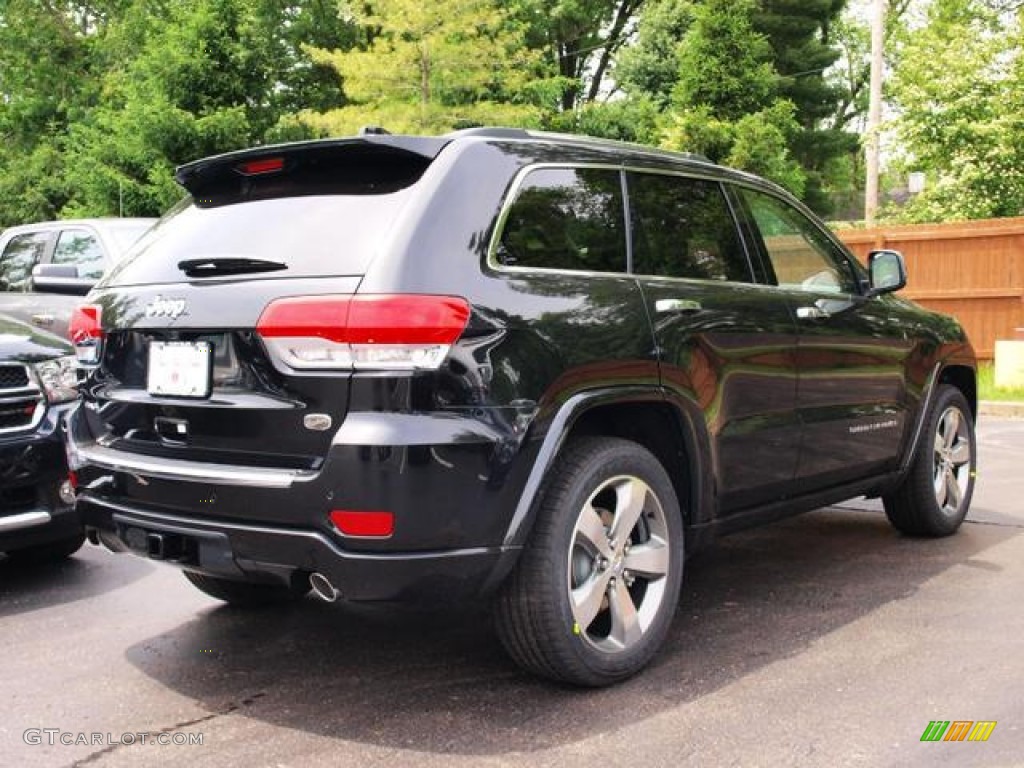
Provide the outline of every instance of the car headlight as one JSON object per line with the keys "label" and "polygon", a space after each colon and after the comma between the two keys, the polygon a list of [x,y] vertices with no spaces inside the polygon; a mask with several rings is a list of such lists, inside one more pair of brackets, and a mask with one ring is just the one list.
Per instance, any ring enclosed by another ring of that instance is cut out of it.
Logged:
{"label": "car headlight", "polygon": [[79,374],[76,358],[72,356],[66,356],[34,364],[34,369],[36,374],[49,402],[54,403],[64,402],[76,399],[78,395],[77,387],[79,382]]}

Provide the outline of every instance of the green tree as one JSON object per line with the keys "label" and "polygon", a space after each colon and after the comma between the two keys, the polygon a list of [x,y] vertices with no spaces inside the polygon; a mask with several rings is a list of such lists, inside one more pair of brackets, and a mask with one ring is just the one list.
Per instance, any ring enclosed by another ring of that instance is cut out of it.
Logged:
{"label": "green tree", "polygon": [[364,43],[350,50],[308,49],[314,62],[332,67],[341,79],[349,105],[322,113],[303,111],[301,120],[322,133],[348,134],[367,124],[382,125],[393,131],[438,132],[469,124],[491,123],[538,125],[543,103],[557,93],[557,86],[545,79],[539,53],[525,46],[525,29],[492,0],[441,0],[427,5],[416,0],[374,0],[349,11],[349,17],[363,31]]}
{"label": "green tree", "polygon": [[685,107],[705,105],[717,119],[734,120],[758,111],[770,104],[778,91],[780,81],[772,62],[772,49],[766,37],[754,28],[752,18],[756,6],[754,0],[705,0],[695,11],[694,22],[683,39],[678,52],[680,75],[673,94],[673,104]]}
{"label": "green tree", "polygon": [[239,148],[257,141],[277,120],[266,96],[274,80],[266,59],[272,48],[256,35],[255,4],[244,0],[211,0],[198,4],[181,0],[166,3],[162,19],[158,3],[141,0],[132,6],[110,47],[141,45],[136,56],[108,70],[102,82],[104,100],[83,120],[72,126],[66,150],[70,199],[61,211],[66,215],[124,214],[149,215],[162,211],[182,194],[172,179],[175,165],[208,154]]}
{"label": "green tree", "polygon": [[762,0],[752,16],[754,27],[766,37],[773,51],[772,61],[779,78],[777,95],[795,106],[794,117],[802,128],[790,138],[789,149],[804,171],[806,178],[802,197],[811,207],[823,212],[831,210],[831,197],[837,190],[829,188],[827,175],[837,159],[859,150],[859,138],[837,125],[834,117],[844,96],[841,86],[827,74],[842,54],[836,38],[846,0]]}
{"label": "green tree", "polygon": [[639,12],[645,6],[645,0],[514,0],[508,4],[511,15],[527,27],[526,44],[532,49],[544,52],[546,62],[553,65],[561,88],[558,106],[564,112],[570,112],[581,104],[596,102],[608,89],[607,78],[615,58],[629,38]]}
{"label": "green tree", "polygon": [[893,124],[904,156],[898,166],[903,169],[925,171],[928,180],[925,191],[911,200],[899,215],[910,220],[948,220],[1022,215],[1024,205],[1024,7],[1006,10],[998,4],[971,0],[935,0],[929,5],[923,27],[907,30],[902,39],[898,68],[890,92],[899,113]]}
{"label": "green tree", "polygon": [[799,194],[817,210],[829,209],[828,176],[859,142],[833,118],[844,93],[826,74],[840,55],[832,33],[846,0],[657,0],[646,5],[640,18],[635,42],[623,51],[615,72],[630,98],[646,98],[662,110],[663,143],[674,148],[702,152],[710,158],[766,174]]}
{"label": "green tree", "polygon": [[97,2],[93,8],[69,3],[42,3],[37,0],[6,0],[0,7],[0,225],[54,217],[67,198],[62,179],[64,162],[61,146],[70,125],[81,117],[95,100],[98,92],[93,75],[97,40],[106,28],[106,6]]}
{"label": "green tree", "polygon": [[86,2],[7,0],[0,5],[0,208],[0,224],[65,215],[158,214],[181,193],[173,181],[173,168],[182,162],[258,142],[309,137],[313,133],[291,116],[302,107],[329,109],[345,104],[334,70],[311,63],[300,47],[307,42],[341,48],[354,42],[354,27],[343,20],[334,0],[90,0]]}
{"label": "green tree", "polygon": [[800,129],[794,105],[788,100],[779,97],[781,79],[772,65],[772,49],[766,37],[753,26],[754,0],[706,0],[694,10],[693,21],[678,49],[679,75],[669,108],[664,114],[662,143],[669,148],[700,153],[712,160],[763,175],[785,186],[797,196],[804,191],[806,176],[789,149]]}
{"label": "green tree", "polygon": [[663,109],[669,104],[680,73],[679,44],[692,24],[695,0],[656,0],[646,4],[639,19],[634,43],[622,49],[618,56],[614,70],[614,76],[620,86],[626,93],[648,99]]}

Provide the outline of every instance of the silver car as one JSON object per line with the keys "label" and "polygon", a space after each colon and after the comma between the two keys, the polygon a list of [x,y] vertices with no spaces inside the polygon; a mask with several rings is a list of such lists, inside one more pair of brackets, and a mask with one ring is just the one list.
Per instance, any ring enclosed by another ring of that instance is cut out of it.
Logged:
{"label": "silver car", "polygon": [[18,319],[62,336],[66,335],[71,310],[114,262],[155,223],[156,218],[98,218],[43,222],[12,227],[0,233],[0,311]]}

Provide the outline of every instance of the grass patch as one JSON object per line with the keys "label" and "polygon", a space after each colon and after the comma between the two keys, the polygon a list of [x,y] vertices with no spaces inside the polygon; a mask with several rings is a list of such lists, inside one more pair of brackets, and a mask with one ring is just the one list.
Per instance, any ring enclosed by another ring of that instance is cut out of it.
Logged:
{"label": "grass patch", "polygon": [[979,400],[996,401],[1017,401],[1024,402],[1024,388],[996,388],[994,381],[994,363],[980,363],[978,369],[978,392]]}

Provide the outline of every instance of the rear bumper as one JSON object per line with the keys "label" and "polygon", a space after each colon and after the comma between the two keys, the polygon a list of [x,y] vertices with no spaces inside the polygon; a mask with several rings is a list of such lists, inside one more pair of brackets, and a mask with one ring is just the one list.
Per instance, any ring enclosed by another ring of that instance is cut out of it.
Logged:
{"label": "rear bumper", "polygon": [[356,601],[434,599],[460,599],[484,596],[499,584],[499,575],[510,569],[518,550],[502,547],[392,554],[380,554],[345,551],[322,532],[205,520],[164,514],[156,515],[86,495],[79,498],[78,506],[86,520],[88,529],[113,551],[125,551],[210,575],[247,581],[292,583],[297,579],[317,572],[325,575],[338,590],[342,598]]}
{"label": "rear bumper", "polygon": [[[70,420],[68,452],[78,478],[78,508],[88,529],[112,550],[132,552],[211,575],[253,581],[284,581],[315,573],[324,574],[347,600],[374,600],[475,597],[490,593],[510,570],[520,549],[504,542],[529,464],[513,434],[495,428],[497,416],[450,414],[349,414],[318,471],[228,465],[148,456],[118,449],[116,444],[94,437],[84,406]],[[393,512],[395,533],[387,538],[345,536],[329,522],[334,509]]]}

